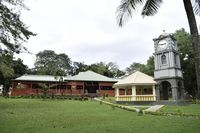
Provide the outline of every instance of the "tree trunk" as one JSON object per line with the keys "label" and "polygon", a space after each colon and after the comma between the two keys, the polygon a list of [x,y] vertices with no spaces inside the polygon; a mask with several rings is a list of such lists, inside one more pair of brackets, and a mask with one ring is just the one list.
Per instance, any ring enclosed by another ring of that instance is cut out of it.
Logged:
{"label": "tree trunk", "polygon": [[200,48],[199,37],[198,30],[195,17],[193,9],[191,2],[191,0],[183,0],[185,9],[187,16],[190,29],[191,37],[192,41],[192,45],[195,56],[195,67],[196,71],[197,85],[197,97],[200,98]]}

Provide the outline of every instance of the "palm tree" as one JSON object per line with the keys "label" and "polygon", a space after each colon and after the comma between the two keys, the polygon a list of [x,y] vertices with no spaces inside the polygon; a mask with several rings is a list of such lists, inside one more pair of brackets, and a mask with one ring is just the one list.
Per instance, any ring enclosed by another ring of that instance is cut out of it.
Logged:
{"label": "palm tree", "polygon": [[[187,16],[190,29],[193,50],[195,54],[195,64],[197,83],[197,91],[198,89],[197,97],[200,98],[200,43],[198,30],[195,17],[195,13],[198,14],[200,13],[200,0],[193,0],[193,7],[191,0],[183,0],[184,5]],[[128,18],[132,17],[132,11],[135,10],[138,5],[144,5],[142,10],[141,14],[143,17],[148,16],[152,16],[157,13],[158,10],[163,1],[164,0],[121,0],[121,3],[117,9],[117,17],[118,23],[120,27],[124,25],[124,23],[127,19]]]}

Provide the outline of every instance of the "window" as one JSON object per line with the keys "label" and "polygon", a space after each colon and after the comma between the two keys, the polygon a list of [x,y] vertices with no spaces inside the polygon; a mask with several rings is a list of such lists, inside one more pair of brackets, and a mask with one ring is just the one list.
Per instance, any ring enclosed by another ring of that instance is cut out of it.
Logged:
{"label": "window", "polygon": [[163,64],[167,64],[166,57],[167,56],[163,55],[161,57],[161,63]]}
{"label": "window", "polygon": [[66,85],[59,85],[60,89],[66,89]]}
{"label": "window", "polygon": [[153,90],[152,87],[148,86],[137,86],[136,89],[136,95],[152,95],[153,94]]}
{"label": "window", "polygon": [[174,56],[174,61],[175,65],[177,65],[177,61],[176,54]]}
{"label": "window", "polygon": [[42,89],[42,87],[43,86],[39,85],[39,83],[33,83],[32,85],[32,89]]}
{"label": "window", "polygon": [[67,85],[67,89],[71,89],[71,85]]}
{"label": "window", "polygon": [[102,85],[101,90],[113,90],[115,89],[111,87],[113,86],[103,86]]}
{"label": "window", "polygon": [[78,85],[76,86],[77,90],[82,90],[83,88],[83,86],[82,85]]}

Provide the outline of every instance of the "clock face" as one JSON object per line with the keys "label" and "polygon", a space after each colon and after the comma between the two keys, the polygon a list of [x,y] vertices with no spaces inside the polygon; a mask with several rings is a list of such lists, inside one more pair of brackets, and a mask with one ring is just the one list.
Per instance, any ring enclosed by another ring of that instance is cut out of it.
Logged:
{"label": "clock face", "polygon": [[160,40],[158,43],[158,47],[162,49],[166,48],[167,46],[167,41],[165,40]]}

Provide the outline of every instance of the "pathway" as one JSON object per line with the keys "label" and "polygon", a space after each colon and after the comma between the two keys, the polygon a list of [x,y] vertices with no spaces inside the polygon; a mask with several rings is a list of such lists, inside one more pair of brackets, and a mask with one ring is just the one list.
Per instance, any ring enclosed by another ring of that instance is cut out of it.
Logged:
{"label": "pathway", "polygon": [[153,106],[152,106],[149,108],[144,111],[147,111],[156,112],[158,110],[164,106],[165,105],[155,105]]}
{"label": "pathway", "polygon": [[[146,111],[155,112],[164,106],[165,105],[153,105],[155,106],[151,106],[147,109],[143,111]],[[119,106],[130,109],[135,109],[137,113],[138,112],[140,111],[141,110],[136,107],[149,107],[147,106],[131,106],[119,105]],[[94,100],[103,102],[104,103],[110,105],[116,105],[118,104],[113,104],[113,103],[102,100],[98,98],[94,98]]]}

